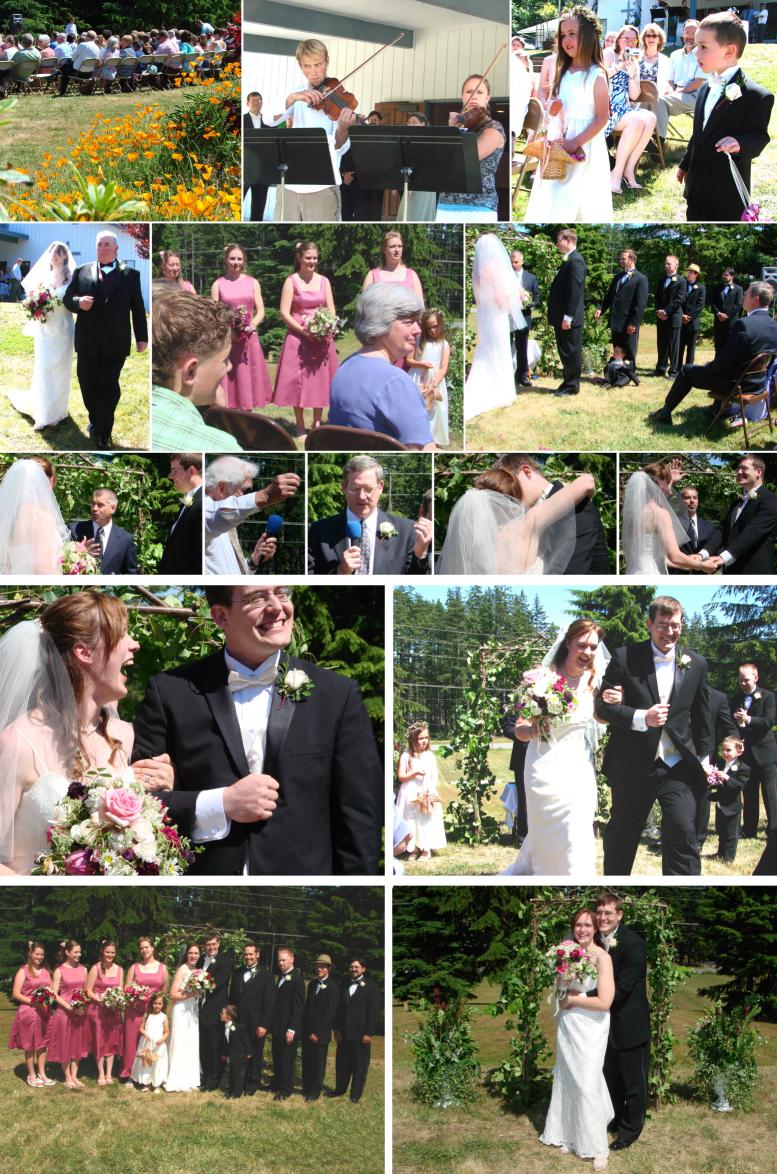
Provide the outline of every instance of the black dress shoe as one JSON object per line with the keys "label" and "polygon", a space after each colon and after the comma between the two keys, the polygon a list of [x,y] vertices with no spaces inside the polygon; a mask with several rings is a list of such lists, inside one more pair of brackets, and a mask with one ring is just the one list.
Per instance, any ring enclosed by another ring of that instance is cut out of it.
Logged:
{"label": "black dress shoe", "polygon": [[553,392],[557,396],[573,396],[579,394],[579,389],[575,390],[560,387]]}
{"label": "black dress shoe", "polygon": [[531,388],[533,383],[529,380],[519,380],[518,386],[525,388]]}
{"label": "black dress shoe", "polygon": [[672,426],[673,422],[671,412],[662,407],[656,411],[649,414],[648,419],[653,421],[656,423],[665,424]]}
{"label": "black dress shoe", "polygon": [[629,1139],[617,1138],[610,1146],[610,1151],[619,1151],[630,1147],[637,1139],[633,1138]]}
{"label": "black dress shoe", "polygon": [[273,1101],[284,1101],[287,1099],[289,1094],[278,1092],[272,1097]]}

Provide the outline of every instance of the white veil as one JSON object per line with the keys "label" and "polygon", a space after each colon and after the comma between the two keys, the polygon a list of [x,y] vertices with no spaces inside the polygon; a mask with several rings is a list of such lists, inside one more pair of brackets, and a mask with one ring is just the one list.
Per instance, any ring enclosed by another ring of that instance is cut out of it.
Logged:
{"label": "white veil", "polygon": [[469,489],[456,503],[451,513],[445,538],[436,569],[437,574],[547,574],[563,574],[570,560],[575,546],[576,528],[574,509],[558,517],[548,499],[541,501],[528,509],[519,500],[495,491],[484,489]]}
{"label": "white veil", "polygon": [[[14,819],[21,796],[21,780],[17,771],[20,742],[33,746],[36,739],[40,747],[40,757],[49,768],[60,767],[72,755],[66,743],[69,737],[77,736],[78,722],[76,700],[67,669],[52,639],[38,620],[17,622],[0,640],[0,863],[10,863],[14,856]],[[15,722],[26,726],[22,733],[13,728]],[[50,761],[56,755],[57,763]]]}
{"label": "white veil", "polygon": [[[21,283],[25,291],[29,293],[42,286],[54,291],[68,286],[76,267],[75,260],[68,246],[63,242],[53,241],[35,262]],[[66,259],[62,270],[52,271],[52,259],[54,251],[59,248],[64,249],[66,253]]]}
{"label": "white veil", "polygon": [[623,499],[622,540],[626,573],[643,573],[652,569],[654,564],[657,573],[666,574],[667,564],[666,544],[656,517],[656,511],[663,510],[670,519],[678,546],[688,542],[688,535],[658,484],[645,471],[636,471],[628,480]]}
{"label": "white veil", "polygon": [[52,574],[61,573],[59,558],[63,545],[69,538],[69,531],[64,521],[49,480],[41,464],[31,458],[14,462],[0,484],[0,574]]}
{"label": "white veil", "polygon": [[475,245],[472,275],[472,287],[479,314],[483,309],[494,311],[508,312],[514,330],[523,330],[526,324],[521,308],[521,291],[507,253],[497,234],[489,233],[478,238]]}

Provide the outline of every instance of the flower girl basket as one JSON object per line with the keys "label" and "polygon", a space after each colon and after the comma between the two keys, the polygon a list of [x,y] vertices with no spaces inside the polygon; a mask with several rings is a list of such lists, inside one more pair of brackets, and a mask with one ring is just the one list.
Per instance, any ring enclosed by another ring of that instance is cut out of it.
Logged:
{"label": "flower girl basket", "polygon": [[544,112],[542,124],[532,141],[525,146],[523,154],[538,159],[542,178],[549,180],[565,180],[568,167],[572,164],[582,161],[585,157],[581,150],[580,159],[570,154],[556,141],[549,141],[548,136],[549,115],[553,133],[563,139],[564,131],[563,106],[556,98],[549,103]]}

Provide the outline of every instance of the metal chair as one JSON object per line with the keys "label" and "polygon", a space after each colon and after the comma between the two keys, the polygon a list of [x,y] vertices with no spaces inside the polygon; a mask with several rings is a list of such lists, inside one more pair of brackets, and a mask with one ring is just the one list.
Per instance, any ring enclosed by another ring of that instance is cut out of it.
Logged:
{"label": "metal chair", "polygon": [[82,95],[92,93],[94,88],[96,72],[101,67],[98,58],[87,58],[81,63],[79,67],[72,75],[72,84],[77,84]]}
{"label": "metal chair", "polygon": [[270,418],[255,413],[212,405],[204,414],[206,424],[223,430],[236,438],[245,452],[274,451],[297,451],[296,441],[283,427]]}
{"label": "metal chair", "polygon": [[121,59],[116,74],[115,79],[119,84],[121,90],[127,92],[136,89],[136,76],[139,72],[138,68],[140,59],[134,56],[127,55]]}
{"label": "metal chair", "polygon": [[[774,434],[774,425],[771,412],[771,396],[777,382],[777,375],[775,375],[777,352],[761,352],[748,363],[730,392],[708,392],[711,398],[718,403],[718,410],[707,429],[708,434],[723,415],[727,414],[727,409],[737,405],[741,414],[745,448],[749,448],[748,424],[745,408],[763,402],[767,411],[764,419],[768,422],[770,433]],[[764,384],[760,390],[753,392],[745,392],[742,387],[751,376],[764,374]]]}
{"label": "metal chair", "polygon": [[48,88],[59,73],[59,63],[56,58],[49,58],[41,60],[36,72],[30,81],[30,90],[41,92]]}
{"label": "metal chair", "polygon": [[10,86],[11,92],[23,94],[32,92],[32,86],[33,78],[39,67],[41,61],[29,60],[24,60],[17,62],[15,58],[12,62],[12,70],[10,76]]}
{"label": "metal chair", "polygon": [[351,451],[355,452],[392,450],[409,451],[408,447],[390,435],[358,428],[326,424],[314,429],[306,435],[305,451]]}
{"label": "metal chair", "polygon": [[11,73],[13,69],[13,60],[0,60],[0,96],[4,96],[10,86],[11,77]]}
{"label": "metal chair", "polygon": [[162,86],[168,86],[181,76],[185,62],[186,55],[182,53],[167,55],[161,74]]}

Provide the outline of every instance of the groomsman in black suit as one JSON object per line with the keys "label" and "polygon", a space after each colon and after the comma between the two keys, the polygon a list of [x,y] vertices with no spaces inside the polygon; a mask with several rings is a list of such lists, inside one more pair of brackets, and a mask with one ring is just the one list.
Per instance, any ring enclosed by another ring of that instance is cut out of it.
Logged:
{"label": "groomsman in black suit", "polygon": [[[729,394],[749,363],[759,354],[765,352],[777,352],[777,324],[770,318],[769,307],[775,294],[769,282],[759,281],[751,284],[745,293],[743,302],[746,316],[737,320],[731,329],[722,351],[710,362],[704,365],[684,366],[675,380],[661,408],[648,417],[658,423],[672,425],[672,412],[695,387],[720,394]],[[765,375],[761,373],[748,376],[743,385],[744,392],[752,392],[764,389]],[[718,410],[715,406],[703,410],[710,414]]]}
{"label": "groomsman in black suit", "polygon": [[636,1141],[642,1130],[646,1117],[650,1043],[650,1009],[647,994],[647,963],[645,942],[641,935],[623,924],[623,903],[614,894],[605,893],[597,898],[596,911],[598,930],[597,941],[611,956],[616,994],[610,1009],[610,1029],[604,1064],[604,1074],[614,1109],[614,1118],[607,1128],[618,1135],[610,1148],[615,1151],[626,1149]]}
{"label": "groomsman in black suit", "polygon": [[345,1096],[350,1083],[350,1101],[358,1103],[364,1088],[371,1057],[371,1042],[379,1023],[381,1004],[381,994],[376,984],[366,977],[366,967],[362,959],[355,958],[349,964],[349,979],[344,982],[341,991],[341,999],[335,1026],[337,1043],[336,1056],[336,1085],[333,1096]]}
{"label": "groomsman in black suit", "polygon": [[204,941],[204,955],[201,965],[213,978],[216,985],[213,991],[203,996],[199,1011],[200,1056],[204,1088],[207,1092],[219,1088],[222,1071],[221,1057],[223,1053],[223,1024],[220,1020],[220,1012],[228,1000],[228,989],[232,966],[232,959],[220,953],[220,938],[216,933],[207,935]]}
{"label": "groomsman in black suit", "polygon": [[308,984],[302,1022],[302,1077],[303,1093],[305,1101],[314,1101],[320,1098],[326,1070],[327,1057],[332,1028],[339,1009],[340,989],[331,977],[332,962],[330,955],[322,954],[316,959],[315,966],[318,976]]}
{"label": "groomsman in black suit", "polygon": [[[262,95],[254,90],[247,95],[247,110],[243,116],[243,124],[244,132],[264,129],[268,126],[263,121],[261,115],[263,100]],[[259,223],[263,219],[268,191],[268,186],[256,184],[244,184],[243,195],[245,196],[247,190],[251,191],[251,202],[250,221]]]}
{"label": "groomsman in black suit", "polygon": [[232,973],[228,1000],[237,1007],[240,1021],[247,1031],[252,1045],[250,1062],[247,1067],[245,1086],[246,1095],[254,1095],[261,1085],[265,1040],[270,1030],[275,999],[275,986],[270,971],[260,966],[260,951],[254,943],[247,943],[244,948],[244,964]]}
{"label": "groomsman in black suit", "polygon": [[691,263],[686,267],[686,277],[687,285],[685,301],[682,311],[682,321],[679,364],[681,368],[684,363],[690,364],[694,362],[696,345],[700,328],[700,315],[705,304],[706,288],[698,279],[701,271],[698,265]]}
{"label": "groomsman in black suit", "polygon": [[614,276],[600,307],[595,311],[595,319],[599,319],[604,312],[609,311],[609,323],[613,346],[622,347],[627,360],[634,371],[636,367],[640,328],[647,303],[649,290],[647,277],[636,269],[637,255],[633,250],[625,250],[621,253],[619,262],[622,271]]}
{"label": "groomsman in black suit", "polygon": [[764,486],[765,462],[761,456],[747,455],[740,460],[735,473],[742,496],[724,520],[722,534],[715,545],[701,548],[700,553],[704,556],[703,571],[712,575],[722,568],[723,575],[772,575],[774,571],[774,550],[777,537],[777,496]]}
{"label": "groomsman in black suit", "polygon": [[670,377],[676,376],[679,370],[680,341],[682,325],[682,316],[687,287],[685,279],[678,274],[679,260],[675,255],[668,255],[665,260],[665,277],[659,279],[655,291],[655,309],[657,320],[657,362],[654,374],[663,377],[668,373]]}
{"label": "groomsman in black suit", "polygon": [[[680,546],[681,553],[690,554],[698,553],[703,549],[716,549],[721,537],[719,528],[713,522],[700,516],[698,511],[699,503],[699,492],[697,486],[685,486],[680,492],[680,497],[685,507],[685,512],[677,515],[680,523],[688,534],[688,541]],[[681,574],[686,573],[670,567],[669,574]]]}
{"label": "groomsman in black suit", "polygon": [[548,321],[554,328],[557,346],[562,365],[563,381],[554,394],[566,396],[579,394],[582,362],[585,284],[587,268],[584,258],[577,250],[577,233],[571,229],[563,229],[557,235],[556,246],[562,257],[562,262],[552,281],[548,298]]}
{"label": "groomsman in black suit", "polygon": [[273,1072],[270,1088],[275,1094],[272,1100],[283,1101],[293,1094],[295,1060],[301,1032],[305,997],[305,984],[300,971],[294,967],[294,955],[290,949],[284,947],[278,950],[277,957],[279,972],[271,1021]]}
{"label": "groomsman in black suit", "polygon": [[519,250],[512,250],[511,255],[511,264],[520,287],[528,296],[522,300],[522,309],[526,324],[525,329],[513,331],[517,360],[515,381],[517,387],[531,387],[530,373],[527,355],[528,340],[531,328],[532,310],[540,305],[539,287],[535,276],[523,267],[523,253]]}
{"label": "groomsman in black suit", "polygon": [[739,689],[730,700],[732,717],[745,744],[743,760],[750,768],[750,778],[744,793],[742,838],[756,838],[758,822],[760,794],[763,793],[767,822],[767,839],[771,841],[777,834],[777,743],[773,730],[777,717],[777,703],[774,692],[758,686],[758,670],[756,664],[744,663],[738,669]]}
{"label": "groomsman in black suit", "polygon": [[158,574],[202,574],[203,537],[202,518],[202,478],[203,458],[201,453],[177,453],[170,456],[170,478],[176,490],[182,494],[182,503],[178,514],[174,520],[157,569]]}
{"label": "groomsman in black suit", "polygon": [[728,337],[731,327],[742,315],[744,291],[742,287],[734,282],[735,270],[731,268],[725,268],[722,275],[722,284],[712,298],[711,305],[714,316],[714,349],[716,359],[722,350]]}

